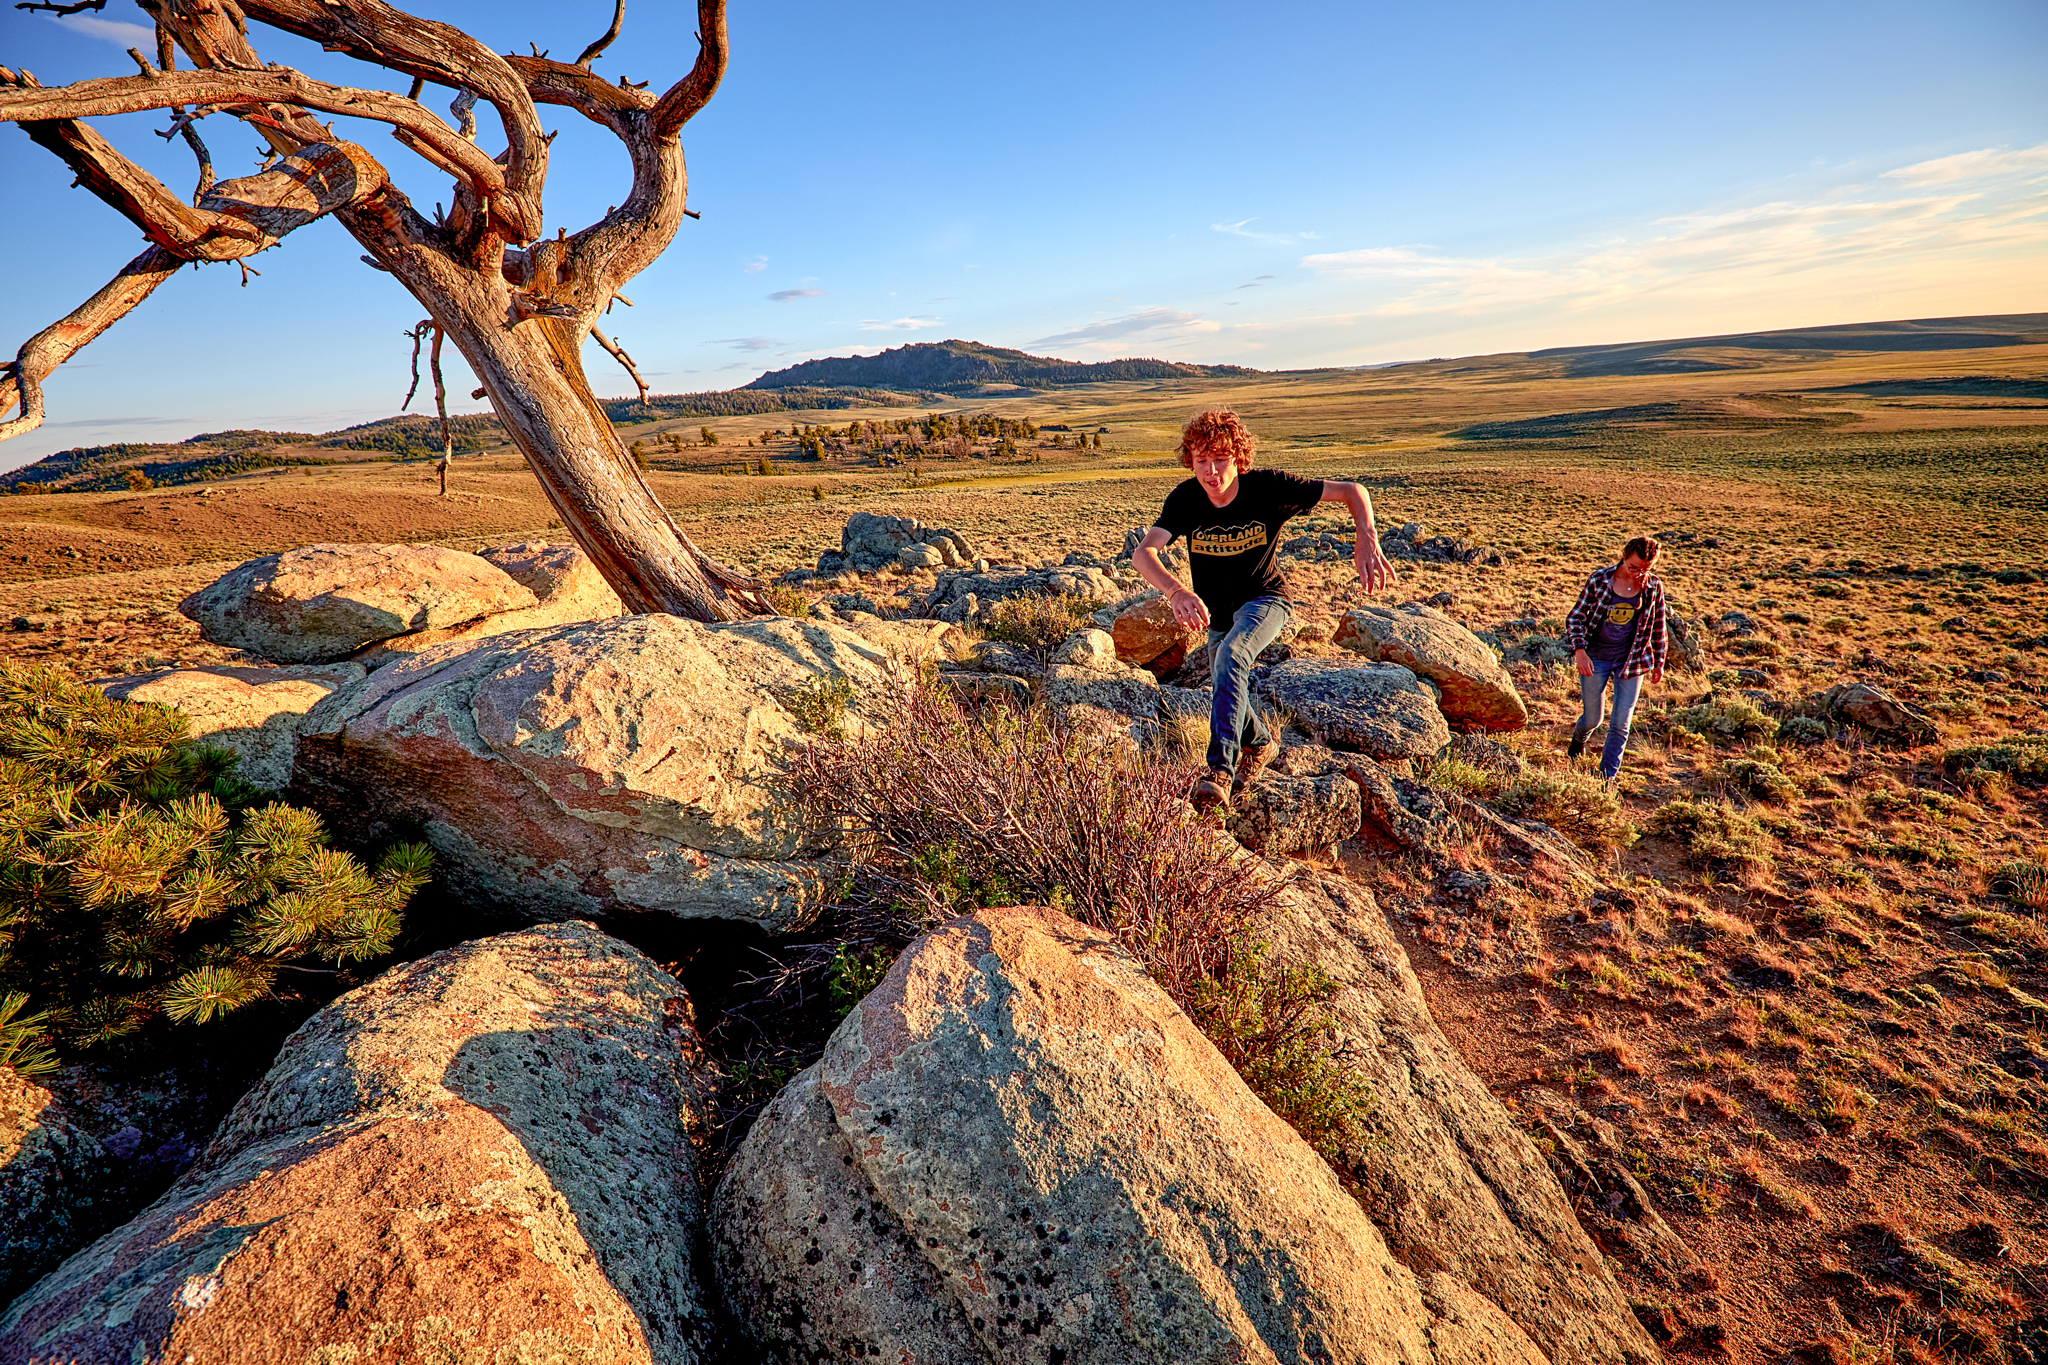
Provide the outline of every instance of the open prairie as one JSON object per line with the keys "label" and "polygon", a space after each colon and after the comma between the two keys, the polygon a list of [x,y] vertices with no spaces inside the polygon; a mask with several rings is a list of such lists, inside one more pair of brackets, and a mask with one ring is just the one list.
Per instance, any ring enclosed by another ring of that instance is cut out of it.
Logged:
{"label": "open prairie", "polygon": [[[1622,373],[1650,362],[1517,355],[1222,380],[1113,384],[904,407],[659,420],[620,428],[646,451],[649,485],[710,553],[768,576],[813,564],[852,510],[898,512],[959,530],[990,559],[1113,558],[1182,474],[1171,453],[1180,421],[1201,406],[1233,405],[1261,437],[1261,463],[1368,484],[1382,530],[1413,521],[1501,551],[1500,565],[1403,563],[1394,601],[1450,594],[1448,612],[1507,646],[1533,720],[1510,744],[1528,772],[1515,800],[1596,852],[1625,896],[1587,904],[1565,887],[1502,874],[1479,900],[1448,899],[1417,866],[1392,858],[1362,871],[1408,946],[1439,1020],[1484,1079],[1533,1123],[1532,1090],[1565,1096],[1598,1120],[1693,1263],[1659,1261],[1614,1213],[1630,1196],[1619,1189],[1573,1191],[1666,1348],[1742,1359],[2048,1358],[2048,739],[2048,694],[2048,344],[1903,351],[1685,351],[1675,362],[1727,368]],[[178,600],[246,557],[318,541],[431,541],[464,547],[559,534],[537,486],[514,455],[498,446],[456,460],[443,498],[429,460],[282,467],[149,491],[23,494],[0,504],[0,658],[54,662],[84,677],[228,657],[174,612]],[[1638,531],[1663,538],[1662,580],[1704,642],[1703,672],[1675,672],[1647,695],[1615,803],[1563,752],[1577,688],[1569,666],[1513,644],[1558,633],[1583,577]],[[810,458],[789,431],[941,409],[1030,419],[1042,435],[1015,456],[933,454],[905,466],[846,449]],[[1912,748],[1780,734],[1774,718],[1844,679],[1872,681],[1930,714],[1939,738]],[[1347,556],[1303,556],[1288,569],[1305,619],[1328,621],[1362,599]],[[931,576],[870,574],[859,589],[886,610]],[[1435,779],[1501,798],[1485,772],[1445,768]],[[1100,450],[1051,444],[1050,424],[1103,436]],[[1348,534],[1329,508],[1301,528]]]}

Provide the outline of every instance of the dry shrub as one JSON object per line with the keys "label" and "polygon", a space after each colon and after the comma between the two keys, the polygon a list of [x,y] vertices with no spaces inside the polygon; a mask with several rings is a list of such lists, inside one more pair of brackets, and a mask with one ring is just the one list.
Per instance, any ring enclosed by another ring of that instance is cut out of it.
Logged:
{"label": "dry shrub", "polygon": [[1769,868],[1775,843],[1756,819],[1736,810],[1724,800],[1695,801],[1680,797],[1654,812],[1648,822],[1649,832],[1670,838],[1683,845],[1697,862],[1709,864],[1723,863],[1736,865],[1746,872],[1761,873]]}
{"label": "dry shrub", "polygon": [[1057,646],[1088,620],[1095,606],[1088,599],[1075,595],[1053,595],[1036,594],[1010,597],[996,602],[983,616],[979,624],[987,638],[1016,646],[1042,658],[1048,657]]}
{"label": "dry shrub", "polygon": [[1603,852],[1632,844],[1638,835],[1635,827],[1627,818],[1619,795],[1607,784],[1587,774],[1569,771],[1560,773],[1531,772],[1517,780],[1502,793],[1495,804],[1506,814],[1539,820],[1549,824],[1589,851]]}
{"label": "dry shrub", "polygon": [[1665,718],[1668,726],[1696,733],[1712,741],[1751,743],[1767,742],[1777,736],[1778,723],[1747,698],[1717,699],[1711,697],[1706,701],[1673,711]]}
{"label": "dry shrub", "polygon": [[863,738],[817,741],[796,764],[793,776],[815,816],[842,829],[855,881],[866,883],[902,939],[974,907],[1024,903],[1049,904],[1119,938],[1271,1107],[1332,1160],[1361,1139],[1371,1092],[1335,1055],[1334,983],[1318,969],[1273,962],[1257,929],[1279,886],[1260,864],[1195,813],[1185,798],[1198,768],[1121,746],[1091,744],[1044,711],[996,703],[975,711],[935,687],[907,695],[894,715]]}

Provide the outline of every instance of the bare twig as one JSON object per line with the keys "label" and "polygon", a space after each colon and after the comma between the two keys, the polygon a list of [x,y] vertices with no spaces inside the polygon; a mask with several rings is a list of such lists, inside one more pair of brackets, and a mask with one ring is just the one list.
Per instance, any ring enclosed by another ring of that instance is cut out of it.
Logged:
{"label": "bare twig", "polygon": [[600,330],[594,327],[590,330],[592,337],[619,362],[636,384],[639,392],[638,403],[645,405],[648,394],[648,388],[628,354]]}
{"label": "bare twig", "polygon": [[420,379],[419,364],[422,343],[428,334],[436,330],[432,319],[424,319],[412,329],[404,333],[412,342],[411,367],[411,383],[401,406],[401,412],[406,411],[417,391]]}
{"label": "bare twig", "polygon": [[586,67],[608,47],[620,34],[622,28],[624,8],[624,0],[615,0],[615,11],[608,30],[584,50],[574,65]]}
{"label": "bare twig", "polygon": [[39,11],[48,12],[61,17],[77,14],[86,10],[99,11],[104,9],[107,0],[77,0],[77,3],[43,3],[38,0],[30,0],[25,3],[17,3],[14,7],[19,10],[34,12]]}
{"label": "bare twig", "polygon": [[434,328],[430,354],[430,365],[443,443],[443,452],[438,467],[440,496],[446,497],[447,474],[452,458],[452,438],[448,418],[441,360],[444,332],[438,327]]}
{"label": "bare twig", "polygon": [[477,124],[474,112],[478,97],[474,92],[465,88],[459,92],[450,105],[450,110],[457,120],[459,133],[464,139],[473,143],[477,133]]}

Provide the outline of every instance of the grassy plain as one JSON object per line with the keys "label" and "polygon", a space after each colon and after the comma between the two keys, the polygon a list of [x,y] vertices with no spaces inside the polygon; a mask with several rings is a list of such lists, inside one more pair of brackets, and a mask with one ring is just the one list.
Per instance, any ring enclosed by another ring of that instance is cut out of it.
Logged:
{"label": "grassy plain", "polygon": [[[1365,872],[1410,949],[1436,1015],[1489,1085],[1526,1113],[1537,1089],[1567,1096],[1603,1123],[1698,1266],[1675,1276],[1610,1243],[1623,1276],[1677,1353],[1723,1353],[1740,1360],[2048,1359],[2048,877],[2048,807],[2040,774],[1999,776],[1943,757],[2048,725],[2048,345],[1946,351],[1716,354],[1732,370],[1568,377],[1563,361],[1513,356],[1225,381],[1105,385],[948,405],[1107,431],[1101,453],[1041,447],[1037,461],[932,456],[918,477],[855,453],[811,462],[785,437],[791,413],[624,427],[628,441],[711,427],[719,446],[653,447],[649,484],[711,552],[766,573],[811,564],[854,509],[900,512],[959,529],[992,558],[1112,557],[1182,474],[1169,452],[1184,416],[1213,402],[1234,405],[1262,438],[1262,462],[1371,486],[1382,526],[1414,521],[1503,550],[1504,566],[1405,566],[1396,599],[1452,593],[1452,615],[1505,638],[1554,633],[1585,574],[1637,530],[1665,537],[1664,582],[1688,619],[1706,624],[1706,674],[1675,673],[1647,697],[1614,811],[1592,813],[1609,878],[1629,894],[1589,904],[1560,883],[1513,875],[1480,902],[1446,898],[1421,865],[1389,860]],[[0,623],[0,656],[56,661],[85,676],[225,657],[174,614],[176,600],[244,557],[319,540],[428,540],[463,546],[550,535],[549,510],[524,467],[502,449],[458,460],[443,499],[427,462],[254,472],[205,486],[0,500]],[[1843,732],[1820,740],[1696,733],[1747,690],[1782,707],[1849,677],[1878,683],[1933,715],[1938,741],[1900,750]],[[1563,757],[1576,684],[1567,666],[1517,664],[1533,724],[1510,745],[1539,783],[1519,793],[1535,814],[1588,802],[1589,763]],[[1361,599],[1345,560],[1291,568],[1305,618],[1327,620]],[[899,408],[793,415],[808,425],[902,418]],[[1496,797],[1499,781],[1449,764],[1436,777]],[[885,573],[861,587],[882,603],[918,581]],[[770,475],[732,472],[763,457]]]}

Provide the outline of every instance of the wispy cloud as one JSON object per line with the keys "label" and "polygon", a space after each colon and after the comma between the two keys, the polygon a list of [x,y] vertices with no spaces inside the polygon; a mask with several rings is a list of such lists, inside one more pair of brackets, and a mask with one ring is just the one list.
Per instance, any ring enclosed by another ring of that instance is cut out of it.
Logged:
{"label": "wispy cloud", "polygon": [[1915,185],[2048,171],[2048,142],[2021,149],[1984,149],[1965,152],[1922,162],[1885,172],[1884,177]]}
{"label": "wispy cloud", "polygon": [[758,273],[766,269],[768,261],[767,255],[758,255],[743,262],[742,268],[745,273]]}
{"label": "wispy cloud", "polygon": [[1215,223],[1210,225],[1210,231],[1238,236],[1279,246],[1293,246],[1306,241],[1319,240],[1319,234],[1312,232],[1279,233],[1252,229],[1249,225],[1259,220],[1255,217],[1232,223]]}
{"label": "wispy cloud", "polygon": [[147,50],[153,50],[155,29],[141,25],[80,14],[60,17],[45,16],[63,27],[87,37],[106,41],[121,47],[143,47]]}
{"label": "wispy cloud", "polygon": [[1220,331],[1222,325],[1197,313],[1152,306],[1121,317],[1089,324],[1027,343],[1031,347],[1065,347],[1099,349],[1126,344],[1141,337],[1154,342],[1188,334]]}
{"label": "wispy cloud", "polygon": [[[2004,250],[2048,247],[2048,200],[2018,192],[2028,174],[2048,166],[2048,143],[2041,148],[1967,153],[1906,167],[1870,183],[1806,202],[1786,201],[1660,218],[1639,234],[1541,258],[1461,257],[1419,246],[1385,246],[1305,255],[1300,265],[1327,278],[1404,290],[1365,312],[1379,317],[1429,313],[1479,314],[1538,304],[1575,311],[1650,296],[1755,294],[1810,285],[1817,278],[1841,279],[1928,261],[1947,265]],[[1981,182],[1965,189],[1944,186],[1964,178]]]}
{"label": "wispy cloud", "polygon": [[919,315],[910,317],[903,317],[891,321],[873,320],[864,320],[858,325],[861,331],[913,331],[936,326],[939,320],[935,315]]}
{"label": "wispy cloud", "polygon": [[767,296],[770,301],[783,302],[797,299],[817,297],[823,296],[825,290],[813,288],[802,288],[782,290],[773,292]]}
{"label": "wispy cloud", "polygon": [[783,343],[764,337],[742,337],[736,338],[713,339],[709,344],[727,345],[744,352],[757,352],[771,349]]}
{"label": "wispy cloud", "polygon": [[1253,281],[1237,286],[1239,290],[1257,287],[1261,287],[1263,282],[1272,280],[1277,277],[1268,273],[1256,277]]}

